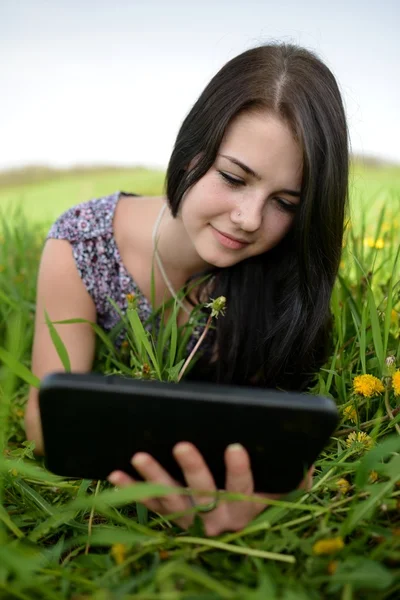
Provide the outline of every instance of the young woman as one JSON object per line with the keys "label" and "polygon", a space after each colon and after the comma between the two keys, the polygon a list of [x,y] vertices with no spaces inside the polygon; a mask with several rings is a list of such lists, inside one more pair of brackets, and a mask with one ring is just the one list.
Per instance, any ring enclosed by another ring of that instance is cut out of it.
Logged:
{"label": "young woman", "polygon": [[[149,300],[153,257],[156,250],[156,306],[199,274],[211,274],[180,307],[180,323],[187,321],[194,304],[222,295],[228,298],[226,316],[217,320],[215,332],[207,336],[203,355],[193,376],[219,382],[303,390],[326,359],[330,318],[329,302],[340,259],[348,181],[348,135],[342,99],[334,76],[315,54],[290,44],[271,44],[249,50],[228,62],[212,79],[181,125],[168,167],[165,196],[143,198],[121,192],[76,206],[62,215],[51,229],[43,251],[38,280],[36,321],[32,369],[39,378],[61,366],[44,321],[45,308],[53,321],[79,317],[98,322],[109,331],[118,319],[105,297],[110,296],[125,310],[128,292],[137,296],[140,317],[147,318],[152,310]],[[266,504],[246,502],[207,504],[207,498],[200,497],[205,528],[208,535],[243,528]],[[72,371],[90,371],[94,355],[94,335],[90,326],[76,324],[58,328],[70,355]],[[173,451],[190,487],[215,491],[213,478],[195,446],[182,441]],[[253,494],[251,466],[245,449],[235,444],[226,450],[226,490]],[[132,458],[134,466],[146,480],[175,485],[174,481],[151,456],[140,452]],[[28,437],[36,441],[38,453],[43,451],[36,389],[31,389],[25,421]],[[189,508],[189,498],[177,495],[145,501],[148,508],[164,515]],[[109,480],[120,486],[134,483],[125,473],[112,473]],[[183,517],[176,522],[188,528],[194,517]],[[195,331],[188,348],[192,347],[201,331]]]}

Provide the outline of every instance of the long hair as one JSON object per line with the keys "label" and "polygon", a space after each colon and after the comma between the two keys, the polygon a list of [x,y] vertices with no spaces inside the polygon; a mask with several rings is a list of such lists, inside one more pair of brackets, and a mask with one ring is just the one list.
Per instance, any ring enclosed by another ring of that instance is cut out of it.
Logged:
{"label": "long hair", "polygon": [[282,119],[290,128],[303,151],[303,171],[300,204],[290,231],[278,245],[265,253],[215,271],[213,297],[224,295],[227,299],[227,314],[216,322],[217,362],[213,367],[215,380],[222,383],[251,384],[289,389],[302,389],[327,357],[330,320],[329,303],[340,260],[348,191],[349,150],[346,118],[339,88],[331,71],[314,53],[292,44],[270,44],[251,49],[229,61],[211,80],[185,119],[179,131],[167,170],[166,192],[173,217],[177,216],[183,195],[212,167],[228,125],[239,113],[261,109]]}

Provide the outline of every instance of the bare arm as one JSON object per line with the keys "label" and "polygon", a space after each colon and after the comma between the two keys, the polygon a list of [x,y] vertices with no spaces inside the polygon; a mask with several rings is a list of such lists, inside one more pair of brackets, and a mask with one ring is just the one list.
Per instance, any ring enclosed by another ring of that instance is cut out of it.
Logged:
{"label": "bare arm", "polygon": [[[41,258],[37,286],[36,313],[32,360],[32,371],[40,379],[50,372],[64,369],[51,339],[44,315],[45,309],[52,321],[80,318],[95,322],[96,318],[95,306],[80,277],[75,264],[71,246],[68,241],[51,239],[46,242]],[[94,360],[95,336],[90,324],[67,324],[55,326],[68,352],[72,372],[89,372]],[[25,416],[25,423],[27,438],[36,442],[36,454],[43,454],[44,452],[38,402],[38,390],[31,386]]]}

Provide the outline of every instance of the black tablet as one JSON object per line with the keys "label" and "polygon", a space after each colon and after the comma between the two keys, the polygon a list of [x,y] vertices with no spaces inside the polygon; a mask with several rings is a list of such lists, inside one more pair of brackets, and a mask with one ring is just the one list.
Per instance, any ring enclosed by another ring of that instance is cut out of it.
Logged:
{"label": "black tablet", "polygon": [[149,452],[180,483],[186,486],[182,473],[172,454],[173,445],[182,441],[190,441],[198,448],[212,472],[218,489],[225,489],[225,467],[223,457],[226,447],[232,443],[240,443],[249,451],[256,492],[285,493],[296,488],[327,442],[338,424],[338,414],[335,404],[328,398],[297,393],[255,388],[191,382],[170,383],[130,379],[119,376],[104,376],[97,374],[52,373],[42,380],[39,395],[39,401],[47,468],[56,474],[74,478],[105,479],[113,470],[123,470],[137,479],[142,479],[130,463],[132,456],[139,451]]}

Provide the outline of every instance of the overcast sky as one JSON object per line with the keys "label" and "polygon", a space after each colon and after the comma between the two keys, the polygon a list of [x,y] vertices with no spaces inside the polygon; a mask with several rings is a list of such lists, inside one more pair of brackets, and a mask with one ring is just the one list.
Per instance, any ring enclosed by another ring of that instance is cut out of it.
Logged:
{"label": "overcast sky", "polygon": [[337,77],[346,105],[353,151],[377,156],[400,162],[400,0],[195,0],[0,0],[0,168],[41,163],[59,166],[87,163],[139,164],[164,167],[167,163],[180,123],[208,81],[226,61],[250,47],[273,39],[300,44],[317,52]]}

